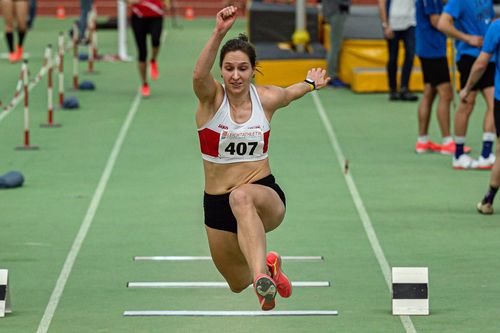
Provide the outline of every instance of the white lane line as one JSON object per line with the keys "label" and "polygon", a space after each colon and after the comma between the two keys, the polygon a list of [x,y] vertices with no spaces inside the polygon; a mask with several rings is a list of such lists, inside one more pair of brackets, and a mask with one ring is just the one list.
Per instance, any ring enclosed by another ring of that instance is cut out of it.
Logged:
{"label": "white lane line", "polygon": [[[228,283],[224,282],[128,282],[127,287],[130,288],[229,288]],[[330,281],[291,281],[293,287],[330,287]]]}
{"label": "white lane line", "polygon": [[92,223],[111,174],[129,128],[138,109],[141,99],[140,91],[138,92],[124,122],[117,138],[102,175],[91,201],[86,214],[59,276],[41,321],[37,329],[37,333],[45,333],[47,332],[59,302],[72,269],[78,254]]}
{"label": "white lane line", "polygon": [[294,311],[222,311],[190,311],[186,310],[176,311],[170,311],[126,311],[122,314],[125,316],[194,316],[198,317],[213,316],[221,317],[236,316],[334,316],[338,315],[338,311],[334,310],[308,310],[302,311],[298,310]]}
{"label": "white lane line", "polygon": [[[331,123],[325,111],[317,92],[313,90],[312,95],[318,113],[322,121],[339,164],[352,197],[373,251],[376,257],[390,293],[392,292],[391,285],[391,270],[377,236],[372,224],[371,220],[366,210],[350,172],[346,173],[344,172],[345,164],[344,166],[345,157],[338,142],[336,135],[331,125]],[[416,330],[409,316],[400,316],[401,321],[407,333],[416,333]]]}
{"label": "white lane line", "polygon": [[[209,256],[136,256],[132,259],[135,261],[210,261],[213,259]],[[324,260],[323,256],[281,256],[281,259],[287,261],[322,261]]]}

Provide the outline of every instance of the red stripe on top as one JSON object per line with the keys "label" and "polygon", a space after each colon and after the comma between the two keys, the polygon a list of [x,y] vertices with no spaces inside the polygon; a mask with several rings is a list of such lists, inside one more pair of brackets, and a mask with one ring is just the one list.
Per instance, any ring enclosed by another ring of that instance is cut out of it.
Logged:
{"label": "red stripe on top", "polygon": [[219,143],[220,133],[214,131],[208,128],[204,128],[203,130],[199,131],[198,130],[201,151],[203,154],[215,157],[218,157],[218,147]]}
{"label": "red stripe on top", "polygon": [[164,15],[164,5],[163,1],[159,0],[142,0],[137,4],[132,5],[132,10],[137,16],[142,17],[160,17]]}
{"label": "red stripe on top", "polygon": [[270,130],[266,132],[264,132],[264,140],[263,153],[267,153],[268,147],[269,138],[270,134]]}

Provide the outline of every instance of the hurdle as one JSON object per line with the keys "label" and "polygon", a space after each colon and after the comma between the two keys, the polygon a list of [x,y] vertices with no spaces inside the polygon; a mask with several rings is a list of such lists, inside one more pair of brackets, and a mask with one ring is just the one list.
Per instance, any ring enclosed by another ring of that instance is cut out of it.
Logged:
{"label": "hurdle", "polygon": [[88,30],[87,28],[88,51],[88,68],[87,73],[95,73],[94,68],[94,63],[97,56],[97,44],[96,46],[97,40],[96,25],[97,13],[94,5],[88,16],[87,20],[87,24]]}
{"label": "hurdle", "polygon": [[[135,261],[212,261],[212,258],[209,256],[134,256],[133,259]],[[323,261],[325,257],[321,256],[282,256],[281,259],[285,261]]]}
{"label": "hurdle", "polygon": [[37,150],[40,148],[37,146],[30,145],[29,117],[29,90],[28,86],[29,82],[28,74],[28,61],[24,59],[21,69],[23,79],[22,79],[24,98],[24,146],[18,146],[14,149],[19,150]]}
{"label": "hurdle", "polygon": [[248,317],[264,316],[262,317],[275,316],[338,316],[338,310],[309,310],[269,311],[188,311],[190,310],[174,311],[169,310],[161,311],[129,311],[124,311],[123,315],[127,317],[136,317],[167,316],[211,317]]}
{"label": "hurdle", "polygon": [[52,76],[53,72],[52,49],[52,46],[53,45],[49,44],[46,49],[45,55],[45,59],[44,68],[46,65],[47,71],[47,89],[48,121],[44,124],[40,124],[40,127],[47,128],[54,128],[61,127],[61,124],[53,122],[53,80]]}
{"label": "hurdle", "polygon": [[64,33],[60,31],[58,39],[58,56],[56,59],[56,65],[58,69],[58,85],[59,101],[59,105],[62,109],[63,108],[64,102],[64,55],[65,51],[64,44]]}
{"label": "hurdle", "polygon": [[[128,282],[127,285],[128,288],[221,288],[228,289],[229,285],[225,282]],[[312,288],[330,287],[330,281],[292,281],[291,283],[293,287],[314,287]]]}
{"label": "hurdle", "polygon": [[74,23],[73,26],[72,44],[73,50],[73,87],[74,91],[79,89],[79,78],[78,80],[79,72],[79,61],[78,48],[79,28],[77,23]]}

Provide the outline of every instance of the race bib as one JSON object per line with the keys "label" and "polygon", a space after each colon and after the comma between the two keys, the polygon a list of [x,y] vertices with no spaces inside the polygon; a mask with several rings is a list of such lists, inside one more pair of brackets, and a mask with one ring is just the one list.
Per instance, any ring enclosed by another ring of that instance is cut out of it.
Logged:
{"label": "race bib", "polygon": [[254,157],[263,155],[264,137],[262,130],[258,128],[256,129],[248,129],[240,131],[233,131],[223,130],[220,137],[218,151],[219,157],[227,158],[244,157]]}

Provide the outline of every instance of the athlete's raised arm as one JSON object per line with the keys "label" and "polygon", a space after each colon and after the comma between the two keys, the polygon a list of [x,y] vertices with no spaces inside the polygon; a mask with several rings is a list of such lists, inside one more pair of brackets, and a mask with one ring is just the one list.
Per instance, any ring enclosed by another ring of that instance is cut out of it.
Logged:
{"label": "athlete's raised arm", "polygon": [[216,95],[218,83],[214,80],[211,71],[215,61],[219,47],[225,35],[229,31],[236,19],[237,15],[237,7],[229,6],[218,12],[216,16],[216,24],[212,34],[202,50],[200,55],[196,63],[193,74],[193,89],[201,104],[213,101]]}

